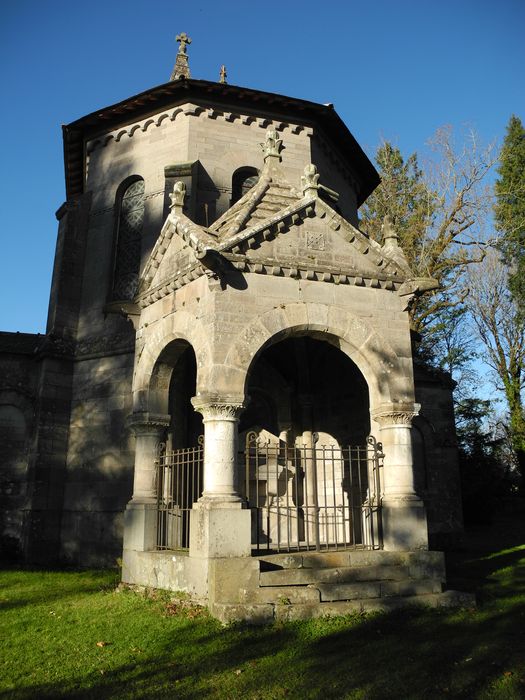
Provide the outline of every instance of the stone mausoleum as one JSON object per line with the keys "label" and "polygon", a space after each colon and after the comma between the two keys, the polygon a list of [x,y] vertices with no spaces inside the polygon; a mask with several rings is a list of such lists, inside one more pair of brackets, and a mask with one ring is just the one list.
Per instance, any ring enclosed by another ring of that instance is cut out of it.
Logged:
{"label": "stone mausoleum", "polygon": [[183,33],[171,81],[63,126],[66,200],[57,213],[59,228],[46,334],[0,333],[1,524],[4,554],[33,562],[107,566],[121,557],[125,582],[185,591],[223,620],[292,618],[422,602],[440,606],[461,599],[445,589],[443,555],[437,550],[454,542],[462,528],[450,378],[414,363],[407,308],[412,298],[436,287],[433,280],[415,278],[388,219],[381,246],[359,230],[358,209],[379,183],[377,172],[332,106],[226,84],[224,67],[218,83],[190,78],[186,37]]}

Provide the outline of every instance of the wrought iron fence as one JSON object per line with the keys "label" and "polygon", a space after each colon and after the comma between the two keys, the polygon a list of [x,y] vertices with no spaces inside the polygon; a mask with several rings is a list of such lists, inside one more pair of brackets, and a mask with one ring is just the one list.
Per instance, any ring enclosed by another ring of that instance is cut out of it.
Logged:
{"label": "wrought iron fence", "polygon": [[291,551],[305,549],[321,550],[350,548],[381,549],[380,471],[383,457],[381,444],[369,437],[365,445],[341,447],[335,444],[318,445],[314,442],[310,445],[287,445],[281,441],[264,440],[255,432],[247,434],[244,456],[245,466],[245,494],[252,512],[252,542],[258,550],[275,551]]}
{"label": "wrought iron fence", "polygon": [[162,446],[156,463],[157,485],[157,549],[184,549],[189,547],[190,513],[193,502],[199,498],[202,490],[203,452],[203,436],[198,439],[198,446],[167,451]]}

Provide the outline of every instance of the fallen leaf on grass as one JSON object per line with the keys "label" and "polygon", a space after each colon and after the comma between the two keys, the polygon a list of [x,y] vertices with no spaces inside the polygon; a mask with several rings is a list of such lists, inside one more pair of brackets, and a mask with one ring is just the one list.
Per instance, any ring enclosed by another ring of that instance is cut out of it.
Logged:
{"label": "fallen leaf on grass", "polygon": [[110,644],[109,642],[103,641],[98,641],[97,643],[96,641],[96,646],[100,647],[104,647]]}

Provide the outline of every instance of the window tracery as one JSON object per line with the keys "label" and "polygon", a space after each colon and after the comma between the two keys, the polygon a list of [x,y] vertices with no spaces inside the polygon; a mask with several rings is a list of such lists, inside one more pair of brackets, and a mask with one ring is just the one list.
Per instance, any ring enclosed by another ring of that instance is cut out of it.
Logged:
{"label": "window tracery", "polygon": [[129,301],[133,299],[137,291],[141,251],[141,240],[144,217],[144,180],[140,178],[133,181],[117,197],[117,208],[118,212],[114,269],[111,297],[113,301]]}

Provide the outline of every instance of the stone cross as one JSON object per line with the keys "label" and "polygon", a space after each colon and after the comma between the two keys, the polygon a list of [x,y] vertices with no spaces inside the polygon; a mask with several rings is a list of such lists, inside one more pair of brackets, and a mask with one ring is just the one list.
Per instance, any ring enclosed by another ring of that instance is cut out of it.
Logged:
{"label": "stone cross", "polygon": [[182,32],[182,33],[176,36],[176,41],[181,43],[180,44],[178,52],[180,54],[185,54],[187,53],[186,49],[186,45],[191,43],[191,38],[187,36],[186,32]]}

